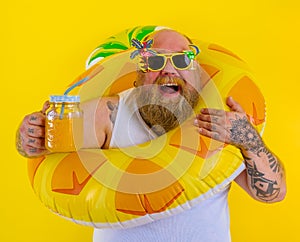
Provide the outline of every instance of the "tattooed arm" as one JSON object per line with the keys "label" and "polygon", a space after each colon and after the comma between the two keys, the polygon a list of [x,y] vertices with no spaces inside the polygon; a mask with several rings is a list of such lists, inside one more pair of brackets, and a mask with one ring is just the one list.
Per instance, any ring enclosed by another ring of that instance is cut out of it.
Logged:
{"label": "tattooed arm", "polygon": [[[116,116],[118,104],[118,96],[114,97],[110,97],[98,99],[94,99],[81,105],[84,115],[84,143],[83,148],[108,148],[110,141],[112,129]],[[16,134],[16,148],[21,155],[25,157],[38,157],[49,153],[45,147],[45,111],[49,108],[49,104],[47,101],[44,105],[43,110],[39,112],[35,112],[26,116],[23,120]]]}
{"label": "tattooed arm", "polygon": [[94,99],[82,104],[81,107],[83,109],[84,117],[84,148],[104,148],[104,149],[109,147],[112,131],[118,108],[118,103],[119,99],[117,95],[113,97],[105,97],[98,99]]}
{"label": "tattooed arm", "polygon": [[285,175],[283,166],[278,157],[267,148],[260,136],[248,120],[246,115],[242,108],[233,98],[229,97],[227,100],[227,104],[230,108],[230,112],[214,109],[204,109],[196,116],[195,125],[199,127],[199,133],[215,139],[235,146],[240,149],[244,159],[246,170],[239,175],[235,181],[247,192],[254,198],[260,201],[267,202],[275,202],[283,200],[285,196],[286,190]]}

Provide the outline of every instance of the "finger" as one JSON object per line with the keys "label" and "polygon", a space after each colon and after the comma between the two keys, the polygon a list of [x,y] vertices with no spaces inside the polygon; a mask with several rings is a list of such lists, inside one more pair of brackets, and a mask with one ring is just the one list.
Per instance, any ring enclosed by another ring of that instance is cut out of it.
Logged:
{"label": "finger", "polygon": [[24,148],[24,152],[30,157],[38,156],[48,154],[46,153],[50,153],[45,149],[40,149],[35,147],[29,146],[25,146]]}
{"label": "finger", "polygon": [[47,100],[43,105],[43,107],[41,111],[41,113],[45,115],[46,111],[50,106],[50,102]]}
{"label": "finger", "polygon": [[196,120],[197,119],[201,121],[211,122],[219,125],[225,124],[225,120],[224,116],[218,116],[203,114],[197,114],[196,116]]}
{"label": "finger", "polygon": [[28,124],[34,125],[45,126],[45,115],[40,112],[37,112],[33,113],[27,116],[26,121],[27,119]]}
{"label": "finger", "polygon": [[199,113],[201,114],[197,114],[195,120],[196,123],[197,121],[196,120],[204,121],[211,122],[211,116],[207,114],[205,114]]}
{"label": "finger", "polygon": [[195,124],[197,126],[200,128],[201,128],[205,129],[209,131],[220,132],[222,131],[222,128],[217,124],[209,122],[198,120],[197,121]]}
{"label": "finger", "polygon": [[27,125],[25,129],[25,134],[30,137],[43,138],[45,137],[45,128],[41,126],[31,125]]}
{"label": "finger", "polygon": [[226,100],[226,103],[231,110],[232,111],[240,112],[244,112],[243,108],[241,106],[238,102],[233,99],[234,98],[230,96],[230,98],[229,96]]}
{"label": "finger", "polygon": [[29,137],[26,135],[19,133],[19,142],[17,148],[18,146],[20,150],[23,155],[31,156],[43,153],[44,153],[45,150],[46,152],[45,141],[43,138],[37,138]]}
{"label": "finger", "polygon": [[207,130],[202,128],[199,128],[198,131],[200,134],[205,136],[219,141],[223,141],[219,133],[212,131]]}
{"label": "finger", "polygon": [[204,108],[202,110],[201,108],[201,113],[204,114],[206,114],[218,116],[223,116],[225,115],[225,111],[220,109]]}
{"label": "finger", "polygon": [[25,146],[29,146],[40,149],[46,149],[45,146],[45,140],[46,139],[42,138],[26,137],[24,141]]}

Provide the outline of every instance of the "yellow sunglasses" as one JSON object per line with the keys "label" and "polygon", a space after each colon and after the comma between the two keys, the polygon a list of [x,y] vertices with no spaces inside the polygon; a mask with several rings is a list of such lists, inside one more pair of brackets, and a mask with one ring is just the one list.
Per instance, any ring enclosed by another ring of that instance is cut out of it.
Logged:
{"label": "yellow sunglasses", "polygon": [[194,60],[190,58],[187,53],[182,52],[180,53],[169,53],[157,54],[149,56],[144,56],[143,61],[143,68],[141,65],[141,68],[149,71],[159,71],[163,69],[166,65],[168,59],[170,59],[171,63],[174,67],[175,68],[179,70],[184,70],[189,69],[193,61]]}

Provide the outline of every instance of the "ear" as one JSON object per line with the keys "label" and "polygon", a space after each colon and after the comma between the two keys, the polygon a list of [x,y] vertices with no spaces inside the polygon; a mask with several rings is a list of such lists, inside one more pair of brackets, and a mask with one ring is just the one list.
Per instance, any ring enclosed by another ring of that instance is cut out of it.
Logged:
{"label": "ear", "polygon": [[144,81],[145,77],[145,73],[143,71],[139,70],[138,69],[136,78],[134,82],[134,87],[138,87],[142,85]]}

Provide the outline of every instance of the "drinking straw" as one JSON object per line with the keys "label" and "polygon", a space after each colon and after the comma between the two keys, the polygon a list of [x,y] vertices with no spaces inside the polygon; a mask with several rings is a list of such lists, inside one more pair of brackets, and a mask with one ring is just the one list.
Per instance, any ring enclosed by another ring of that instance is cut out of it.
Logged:
{"label": "drinking straw", "polygon": [[[104,69],[102,65],[98,64],[96,64],[96,65],[90,68],[90,71],[87,76],[81,79],[77,82],[70,86],[64,93],[64,95],[66,95],[72,90],[76,87],[80,85],[85,83],[86,82],[91,79]],[[60,119],[62,119],[64,111],[64,104],[63,102],[60,115]]]}
{"label": "drinking straw", "polygon": [[64,95],[66,95],[72,90],[76,87],[80,85],[89,80],[89,77],[88,76],[84,78],[70,86],[64,93]]}
{"label": "drinking straw", "polygon": [[[72,90],[76,87],[84,83],[90,79],[89,77],[86,77],[84,78],[70,86],[64,93],[63,95],[65,96],[66,95]],[[63,117],[64,111],[64,107],[65,103],[62,103],[62,106],[60,114],[60,119],[64,118]]]}

